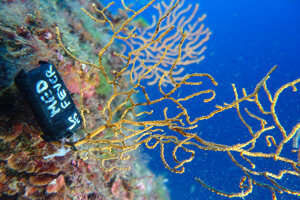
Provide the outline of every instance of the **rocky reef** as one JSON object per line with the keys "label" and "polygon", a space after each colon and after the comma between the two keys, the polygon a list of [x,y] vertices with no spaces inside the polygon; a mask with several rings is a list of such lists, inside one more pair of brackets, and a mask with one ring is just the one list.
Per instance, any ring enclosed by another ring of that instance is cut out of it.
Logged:
{"label": "rocky reef", "polygon": [[[121,163],[132,167],[128,170],[115,169],[110,171],[102,170],[100,160],[86,160],[77,155],[76,149],[66,147],[60,142],[47,142],[42,139],[40,129],[28,106],[13,83],[14,78],[21,69],[28,70],[37,67],[40,60],[48,61],[57,67],[74,101],[77,106],[83,105],[89,109],[90,113],[86,118],[88,128],[92,129],[101,122],[102,118],[99,112],[102,108],[102,102],[107,101],[107,95],[111,94],[111,87],[107,85],[100,73],[71,59],[58,45],[55,27],[59,26],[64,38],[65,44],[70,47],[70,51],[79,58],[97,62],[97,54],[111,33],[103,26],[95,27],[88,16],[81,11],[80,7],[90,10],[92,3],[88,1],[49,1],[5,0],[1,3],[0,15],[0,130],[0,199],[7,199],[98,199],[168,199],[168,192],[164,184],[164,178],[156,176],[146,167],[146,159],[138,151],[132,152],[131,159],[124,161],[116,160],[105,163],[109,166],[117,166]],[[117,46],[113,46],[106,55],[104,65],[109,74],[121,65],[121,60],[112,53]],[[115,15],[107,13],[116,22],[121,18],[121,14]],[[81,129],[74,135],[79,138],[83,133]],[[98,137],[110,137],[100,133]],[[97,3],[97,7],[103,7],[102,3]],[[82,94],[80,88],[87,88]],[[90,71],[89,76],[85,74]]]}

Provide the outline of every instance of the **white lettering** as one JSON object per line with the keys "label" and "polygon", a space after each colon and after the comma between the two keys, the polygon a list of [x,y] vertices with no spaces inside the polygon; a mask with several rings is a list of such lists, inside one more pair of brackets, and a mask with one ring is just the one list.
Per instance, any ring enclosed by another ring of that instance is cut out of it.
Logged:
{"label": "white lettering", "polygon": [[55,89],[58,87],[57,91],[59,91],[61,87],[61,85],[62,84],[58,83],[52,87]]}
{"label": "white lettering", "polygon": [[64,89],[62,91],[58,91],[57,94],[58,98],[62,101],[66,96],[66,93]]}
{"label": "white lettering", "polygon": [[71,130],[76,126],[76,122],[71,116],[69,118],[68,116],[68,120],[73,124],[67,129]]}
{"label": "white lettering", "polygon": [[38,94],[39,94],[44,91],[48,88],[48,85],[46,81],[42,80],[41,80],[37,82],[36,86],[36,90]]}
{"label": "white lettering", "polygon": [[[39,93],[39,97],[44,104],[44,106],[47,106],[47,110],[49,110],[48,114],[50,114],[50,118],[52,118],[57,114],[61,112],[61,110],[70,107],[71,103],[70,101],[67,97],[67,92],[64,88],[60,82],[59,84],[59,74],[57,74],[55,69],[53,65],[49,65],[49,67],[44,73],[48,80],[47,81],[43,80],[39,80],[36,84],[36,91],[38,95]],[[78,124],[80,123],[80,119],[78,118],[77,113],[74,113],[72,117],[71,115],[68,119],[72,124],[69,128],[70,130],[74,128],[78,122]]]}
{"label": "white lettering", "polygon": [[72,130],[76,125],[77,124],[81,123],[80,122],[79,118],[77,117],[77,113],[75,113],[74,113],[72,118],[72,116],[68,117],[68,120],[73,124],[67,129]]}
{"label": "white lettering", "polygon": [[51,78],[49,78],[49,82],[52,84],[55,84],[58,80],[57,76],[55,75]]}
{"label": "white lettering", "polygon": [[73,117],[78,124],[80,123],[80,120],[77,116],[77,112],[76,114],[75,112]]}
{"label": "white lettering", "polygon": [[55,106],[57,102],[56,99],[50,106],[49,105],[47,109],[50,110],[51,110],[51,117],[50,115],[51,118],[56,115],[56,114],[60,112],[60,108],[56,108]]}
{"label": "white lettering", "polygon": [[70,105],[70,101],[66,101],[68,102],[64,101],[62,102],[61,103],[61,107],[64,109]]}
{"label": "white lettering", "polygon": [[44,96],[41,96],[41,100],[45,102],[47,104],[53,102],[55,100],[54,96],[51,97],[46,99]]}
{"label": "white lettering", "polygon": [[[49,98],[50,96],[51,94],[52,96],[52,91],[50,90],[46,91],[48,92],[44,92],[45,97]],[[49,91],[49,95],[48,93]]]}
{"label": "white lettering", "polygon": [[46,75],[49,79],[51,77],[56,73],[54,72],[52,67],[54,66],[50,65],[49,70],[46,71]]}

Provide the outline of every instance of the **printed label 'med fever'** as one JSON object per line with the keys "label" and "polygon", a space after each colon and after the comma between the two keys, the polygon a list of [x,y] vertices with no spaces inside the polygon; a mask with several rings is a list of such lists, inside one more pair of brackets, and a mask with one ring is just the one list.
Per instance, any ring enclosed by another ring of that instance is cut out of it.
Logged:
{"label": "printed label 'med fever'", "polygon": [[32,70],[26,73],[23,69],[15,79],[15,83],[30,106],[36,118],[44,133],[43,138],[47,141],[54,141],[72,135],[73,131],[79,128],[82,122],[82,119],[74,103],[73,102],[69,93],[59,74],[54,65],[47,62],[41,61],[39,67]]}

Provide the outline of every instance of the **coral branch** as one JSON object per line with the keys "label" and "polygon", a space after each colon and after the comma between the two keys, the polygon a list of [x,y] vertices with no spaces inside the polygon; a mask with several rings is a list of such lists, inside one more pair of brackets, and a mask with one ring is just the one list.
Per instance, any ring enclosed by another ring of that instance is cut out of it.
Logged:
{"label": "coral branch", "polygon": [[[207,185],[200,178],[196,179],[201,185],[218,194],[229,197],[244,197],[252,193],[254,185],[269,189],[274,200],[277,192],[299,196],[299,192],[280,185],[276,182],[286,175],[299,177],[299,162],[280,154],[290,140],[294,139],[294,147],[298,149],[298,142],[300,123],[296,124],[289,135],[278,119],[275,108],[279,98],[283,91],[291,86],[296,93],[300,78],[281,86],[273,96],[267,87],[267,81],[278,66],[275,66],[258,82],[253,92],[248,95],[244,87],[242,91],[243,96],[239,97],[237,87],[232,83],[234,98],[231,103],[215,104],[215,108],[207,114],[199,112],[193,120],[186,105],[196,99],[202,99],[203,105],[214,104],[216,93],[214,89],[218,84],[210,74],[201,73],[187,74],[182,77],[183,66],[198,63],[204,58],[203,53],[205,49],[204,44],[210,37],[210,31],[201,24],[205,17],[204,15],[194,22],[198,7],[184,6],[184,1],[171,1],[169,5],[163,2],[155,6],[158,12],[158,19],[154,16],[152,25],[142,30],[135,27],[128,28],[137,16],[153,4],[153,0],[136,11],[130,8],[122,0],[122,6],[128,17],[121,22],[117,26],[105,16],[104,10],[113,5],[110,4],[102,10],[94,9],[103,16],[104,20],[99,20],[83,9],[87,16],[97,23],[107,23],[113,33],[108,42],[98,53],[99,64],[95,65],[77,58],[64,46],[58,28],[57,35],[59,44],[69,56],[80,63],[86,64],[98,69],[103,75],[106,81],[113,89],[112,93],[108,100],[103,106],[101,113],[103,117],[103,124],[94,130],[88,131],[85,138],[75,143],[80,156],[101,160],[103,168],[107,171],[118,169],[129,169],[129,166],[117,166],[106,169],[106,163],[116,160],[125,160],[130,158],[130,152],[136,150],[143,144],[149,149],[159,148],[162,162],[166,169],[176,173],[183,173],[185,169],[185,164],[194,161],[196,150],[226,152],[233,164],[239,167],[244,174],[238,186],[242,191],[237,193],[224,192]],[[235,109],[239,118],[247,133],[248,138],[230,145],[218,143],[201,138],[199,133],[192,133],[201,121],[209,119],[230,109]],[[124,65],[120,70],[113,73],[112,79],[104,69],[103,56],[116,40],[123,40],[128,46],[127,51],[112,53],[123,59]],[[289,169],[282,168],[278,173],[255,169],[257,159],[273,162],[281,162],[287,165]],[[265,152],[258,150],[255,146],[258,140],[263,140],[269,148],[276,149]],[[269,105],[269,109],[265,109],[261,103],[260,93],[264,93]],[[149,86],[155,84],[156,97],[148,94]],[[270,132],[276,129],[281,132],[282,138],[276,137]],[[129,75],[130,80],[125,83],[118,80],[125,75]],[[157,105],[161,109],[148,111],[147,107]],[[181,160],[179,151],[184,151],[188,156]],[[173,147],[172,153],[167,152],[167,144]],[[250,125],[247,118],[256,122],[257,126]],[[168,83],[172,84],[171,89],[162,87]],[[99,136],[103,131],[109,136],[103,137]],[[234,153],[239,155],[240,160],[234,159]],[[167,155],[173,160],[176,165],[170,163]],[[256,180],[257,176],[266,182],[260,182]],[[201,85],[204,80],[208,82],[205,86]],[[191,12],[189,16],[186,20],[186,12]],[[184,95],[180,96],[180,90],[184,90]],[[87,113],[81,112],[83,119]],[[144,78],[151,82],[143,82]],[[244,104],[248,106],[242,110]],[[135,98],[137,94],[140,98]],[[256,108],[256,113],[252,110]]]}

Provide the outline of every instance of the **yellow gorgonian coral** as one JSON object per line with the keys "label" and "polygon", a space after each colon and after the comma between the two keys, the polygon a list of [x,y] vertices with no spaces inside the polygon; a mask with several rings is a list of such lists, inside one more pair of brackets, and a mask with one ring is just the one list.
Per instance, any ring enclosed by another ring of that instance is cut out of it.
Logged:
{"label": "yellow gorgonian coral", "polygon": [[[100,10],[93,4],[93,8],[103,19],[97,18],[84,9],[83,10],[91,19],[98,23],[107,24],[110,28],[112,35],[105,46],[99,51],[98,56],[99,63],[95,64],[81,60],[71,54],[63,44],[58,27],[57,34],[59,43],[66,53],[79,63],[91,66],[91,70],[98,69],[112,89],[112,93],[101,112],[104,122],[93,130],[88,130],[85,125],[86,136],[74,144],[77,148],[80,156],[101,160],[103,168],[108,171],[115,169],[130,169],[126,166],[117,166],[107,169],[105,162],[115,160],[125,160],[130,158],[128,153],[137,149],[143,144],[149,149],[159,148],[163,165],[172,172],[184,173],[186,163],[192,162],[196,155],[196,151],[214,151],[223,152],[244,174],[239,184],[240,192],[231,193],[221,191],[206,184],[199,178],[195,179],[202,185],[212,191],[227,197],[244,197],[251,193],[254,185],[269,189],[274,200],[277,193],[286,193],[299,196],[300,192],[280,185],[277,181],[286,175],[300,177],[299,161],[288,158],[281,154],[284,147],[295,136],[300,124],[295,124],[293,129],[288,133],[277,118],[275,107],[280,95],[285,90],[291,87],[295,93],[300,82],[300,78],[281,86],[272,96],[267,87],[267,81],[271,74],[277,66],[273,67],[258,83],[253,91],[249,95],[244,88],[242,97],[239,96],[235,84],[231,85],[235,96],[231,103],[215,104],[214,109],[208,113],[197,112],[198,116],[191,118],[188,110],[185,106],[191,101],[197,98],[202,99],[204,106],[208,103],[213,103],[216,93],[214,89],[218,84],[211,74],[197,73],[187,75],[178,79],[175,72],[178,66],[190,63],[189,56],[200,58],[194,62],[202,60],[196,52],[203,52],[192,48],[195,43],[190,39],[196,29],[189,19],[174,23],[170,26],[165,26],[171,23],[173,16],[181,16],[182,4],[180,0],[172,1],[170,6],[163,3],[155,8],[162,10],[161,5],[166,11],[161,11],[156,23],[138,38],[143,42],[134,43],[139,36],[136,27],[130,28],[130,24],[136,17],[153,4],[155,0],[150,1],[143,7],[135,11],[129,7],[121,0],[123,11],[128,13],[128,17],[115,25],[104,12],[114,4],[109,4],[104,9]],[[202,120],[209,119],[231,109],[235,109],[240,120],[249,132],[250,137],[244,141],[229,145],[203,139],[195,129]],[[122,69],[110,75],[105,71],[103,64],[104,55],[117,39],[129,44],[130,50],[123,52],[117,52],[113,54],[123,59],[125,64]],[[255,164],[253,160],[258,159],[285,163],[289,168],[282,168],[279,172],[255,171]],[[157,95],[153,97],[148,94],[148,83],[141,81],[145,78],[155,77],[159,78],[154,78],[158,83],[156,90]],[[263,140],[269,146],[275,146],[275,150],[265,152],[255,149],[256,141]],[[240,106],[246,102],[257,108],[260,115],[254,114],[248,108],[243,115]],[[152,52],[154,47],[158,51],[150,62],[140,56],[146,56],[144,52]],[[159,116],[152,110],[143,109],[153,105],[158,105],[163,114]],[[269,102],[269,109],[262,105],[260,93],[265,93]],[[279,141],[269,131],[277,128],[283,136]],[[257,122],[256,130],[246,122],[245,116]],[[112,133],[112,137],[103,138],[98,136],[103,130]],[[200,28],[200,32],[208,38],[210,33],[208,29]],[[125,74],[129,75],[128,83],[118,81]],[[87,113],[87,109],[81,106],[81,113],[84,120]],[[184,151],[188,156],[180,159],[178,151]],[[168,91],[163,87],[163,83],[172,83]],[[166,152],[166,145],[173,147],[171,152]],[[179,90],[185,90],[183,97],[179,95]],[[160,70],[163,65],[168,66],[168,70]],[[143,69],[137,73],[136,69],[141,65]],[[201,84],[203,80],[208,82],[205,87]],[[267,180],[264,182],[258,181],[256,177]],[[266,121],[269,115],[273,121]],[[237,155],[243,164],[236,160]],[[128,85],[122,90],[122,84]],[[170,112],[176,108],[176,114]],[[144,35],[151,36],[145,40]],[[177,42],[167,42],[173,39]],[[140,98],[134,98],[137,93]],[[139,120],[139,116],[146,116]],[[188,7],[185,9],[197,10]],[[166,156],[172,157],[166,160]],[[162,73],[156,76],[157,72]],[[201,22],[201,18],[196,24]],[[170,159],[174,161],[172,165]]]}
{"label": "yellow gorgonian coral", "polygon": [[[173,70],[173,78],[177,81],[183,80],[187,74],[184,70],[184,67],[192,64],[197,64],[205,58],[204,53],[206,49],[205,43],[209,40],[211,33],[209,29],[204,26],[203,22],[206,17],[205,14],[197,18],[199,14],[199,4],[191,5],[193,4],[186,5],[185,1],[181,1],[174,9],[170,10],[176,1],[174,0],[167,3],[162,1],[153,6],[158,14],[156,15],[152,15],[152,23],[146,28],[139,27],[137,28],[135,37],[131,37],[124,41],[126,44],[124,51],[133,51],[138,48],[142,47],[151,42],[154,37],[158,37],[168,29],[174,26],[175,28],[167,35],[160,40],[160,43],[155,43],[140,51],[136,52],[135,57],[135,65],[132,65],[133,69],[129,71],[129,70],[124,74],[132,74],[133,82],[137,82],[138,78],[147,71],[148,67],[153,65],[159,61],[165,49],[168,47],[164,58],[160,63],[160,65],[151,70],[152,71],[142,78],[147,81],[147,85],[156,85],[164,73],[169,71],[170,67],[177,58],[178,52],[178,46],[181,38],[180,28],[186,33],[186,37],[181,47],[182,52],[181,56]],[[162,85],[173,84],[168,76],[165,76],[162,81]],[[157,24],[161,22],[159,26],[157,30]],[[164,20],[160,20],[165,16],[166,16]]]}

